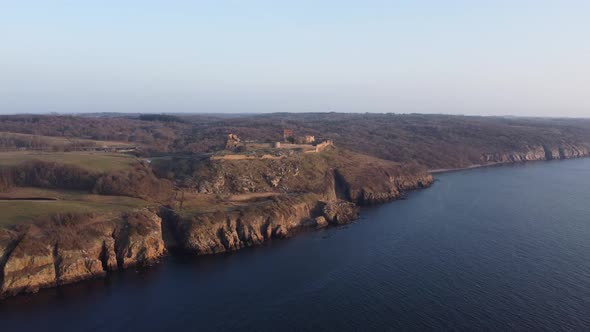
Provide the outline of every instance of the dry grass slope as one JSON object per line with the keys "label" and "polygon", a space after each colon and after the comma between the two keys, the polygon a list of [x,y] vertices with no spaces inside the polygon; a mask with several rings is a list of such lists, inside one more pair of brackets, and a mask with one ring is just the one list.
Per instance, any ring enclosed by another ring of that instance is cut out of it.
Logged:
{"label": "dry grass slope", "polygon": [[[0,194],[0,211],[2,211],[0,218],[0,226],[3,226],[34,221],[37,219],[56,214],[73,213],[89,213],[98,212],[107,214],[124,211],[149,205],[148,203],[140,199],[130,197],[114,196],[107,196],[95,195],[77,191],[54,190],[35,188],[14,188],[7,192]],[[48,198],[56,200],[2,200],[8,198]]]}
{"label": "dry grass slope", "polygon": [[26,161],[39,160],[75,166],[91,172],[106,172],[123,170],[131,168],[138,160],[134,157],[129,155],[114,153],[92,152],[42,152],[16,151],[14,152],[0,152],[0,166],[14,166]]}

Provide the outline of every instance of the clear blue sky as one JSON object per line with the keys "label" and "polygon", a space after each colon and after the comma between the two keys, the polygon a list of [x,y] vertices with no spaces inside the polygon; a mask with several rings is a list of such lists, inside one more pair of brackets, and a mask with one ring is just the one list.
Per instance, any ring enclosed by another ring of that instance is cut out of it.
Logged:
{"label": "clear blue sky", "polygon": [[590,116],[590,1],[548,0],[466,0],[348,1],[344,0],[288,1],[197,1],[116,1],[0,0],[0,112],[83,112],[110,111],[133,112],[272,112],[279,111],[406,112],[504,115]]}

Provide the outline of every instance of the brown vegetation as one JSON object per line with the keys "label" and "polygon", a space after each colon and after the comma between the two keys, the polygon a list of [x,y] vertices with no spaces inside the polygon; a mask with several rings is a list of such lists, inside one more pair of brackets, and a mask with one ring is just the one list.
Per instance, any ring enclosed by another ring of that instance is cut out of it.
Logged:
{"label": "brown vegetation", "polygon": [[193,115],[176,116],[180,121],[155,118],[145,122],[138,117],[123,116],[97,117],[51,116],[29,115],[0,117],[0,131],[7,131],[42,135],[119,141],[145,144],[150,151],[187,152],[201,152],[214,151],[224,147],[227,134],[234,133],[244,140],[275,142],[283,139],[283,128],[287,126],[301,135],[313,135],[318,140],[333,139],[338,146],[354,151],[384,159],[400,162],[416,162],[432,169],[464,167],[482,163],[482,155],[524,152],[535,146],[546,146],[550,149],[559,149],[563,143],[590,147],[590,120],[572,119],[519,118],[427,115],[312,113],[296,114],[278,113],[265,115],[245,115],[225,116]]}
{"label": "brown vegetation", "polygon": [[173,186],[169,181],[162,179],[158,179],[152,172],[151,168],[141,165],[136,165],[134,168],[126,170],[104,174],[97,179],[93,187],[93,192],[103,195],[119,195],[142,198],[149,201],[164,201],[169,200],[173,192]]}
{"label": "brown vegetation", "polygon": [[4,191],[13,186],[24,186],[48,188],[55,188],[85,190],[91,190],[98,176],[78,167],[37,160],[38,161],[28,161],[15,166],[6,167],[0,168],[0,191]]}
{"label": "brown vegetation", "polygon": [[82,190],[103,195],[112,195],[136,197],[151,201],[164,201],[171,197],[174,188],[168,180],[158,179],[146,165],[138,163],[128,169],[102,173],[88,171],[79,167],[51,162],[35,160],[12,166],[0,167],[0,192],[16,186],[21,187],[33,187],[78,190]]}
{"label": "brown vegetation", "polygon": [[[52,137],[139,143],[147,148],[141,152],[155,157],[148,162],[118,154],[108,157],[83,154],[49,154],[21,155],[21,151],[0,153],[0,190],[9,190],[0,197],[28,198],[51,197],[52,201],[10,201],[13,213],[25,205],[35,213],[17,215],[5,225],[28,218],[28,222],[0,229],[0,294],[9,295],[101,276],[109,270],[153,262],[169,248],[204,254],[230,251],[291,235],[299,228],[348,223],[357,216],[357,206],[401,198],[407,191],[431,185],[433,179],[427,169],[457,168],[484,164],[572,158],[590,156],[590,120],[491,118],[432,115],[353,114],[279,114],[240,116],[169,115],[127,116],[0,116],[0,130],[27,134],[0,136],[0,148],[46,149]],[[285,124],[297,134],[335,142],[321,146],[313,153],[288,145],[274,150],[268,143],[281,141]],[[231,132],[229,149],[243,149],[237,158],[201,153],[218,151],[227,146],[225,140]],[[27,135],[45,135],[42,141]],[[79,213],[90,207],[93,213]],[[116,199],[122,204],[111,204]],[[154,206],[160,206],[157,215]]]}

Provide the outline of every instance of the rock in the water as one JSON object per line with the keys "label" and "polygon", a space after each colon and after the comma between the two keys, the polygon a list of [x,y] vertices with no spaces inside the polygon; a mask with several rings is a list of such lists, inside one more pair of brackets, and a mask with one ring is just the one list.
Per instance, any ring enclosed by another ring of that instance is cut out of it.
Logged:
{"label": "rock in the water", "polygon": [[353,203],[345,201],[335,201],[326,203],[323,209],[323,214],[328,223],[333,224],[345,224],[351,222],[358,217],[358,207]]}
{"label": "rock in the water", "polygon": [[288,235],[288,230],[285,225],[278,225],[274,230],[274,236],[277,238],[286,238]]}
{"label": "rock in the water", "polygon": [[315,226],[318,228],[320,228],[328,226],[328,222],[324,216],[319,216],[314,219]]}

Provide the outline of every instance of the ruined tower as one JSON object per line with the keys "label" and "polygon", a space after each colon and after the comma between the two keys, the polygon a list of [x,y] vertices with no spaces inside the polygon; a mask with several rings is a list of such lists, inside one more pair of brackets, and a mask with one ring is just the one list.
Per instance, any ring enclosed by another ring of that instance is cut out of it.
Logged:
{"label": "ruined tower", "polygon": [[228,150],[232,150],[239,146],[240,144],[240,140],[237,135],[230,133],[227,139],[225,148]]}
{"label": "ruined tower", "polygon": [[283,135],[284,141],[294,140],[294,131],[291,129],[284,129],[283,131]]}

